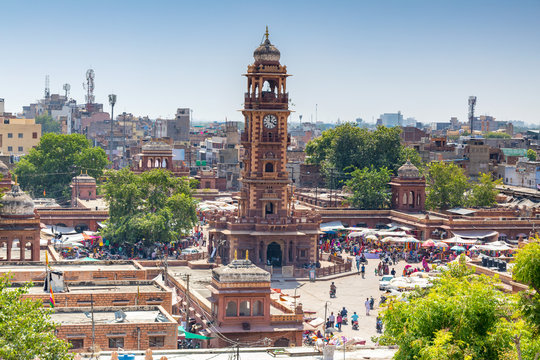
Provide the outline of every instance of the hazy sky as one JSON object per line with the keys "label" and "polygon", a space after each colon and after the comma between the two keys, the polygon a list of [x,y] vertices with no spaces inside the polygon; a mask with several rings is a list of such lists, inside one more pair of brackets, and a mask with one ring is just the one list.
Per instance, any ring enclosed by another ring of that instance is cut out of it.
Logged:
{"label": "hazy sky", "polygon": [[239,120],[246,83],[243,74],[263,36],[265,26],[269,25],[271,42],[281,51],[281,62],[294,77],[289,78],[288,89],[294,106],[291,120],[315,118],[315,104],[318,104],[318,119],[323,121],[352,120],[359,117],[372,122],[380,113],[401,111],[405,117],[413,117],[422,122],[447,121],[452,115],[466,120],[468,95],[477,95],[477,114],[490,114],[501,120],[519,119],[534,124],[540,124],[540,1],[453,0],[303,1],[201,1],[114,1],[4,1],[1,6],[0,39],[0,98],[6,98],[6,111],[19,112],[22,106],[42,97],[45,75],[50,75],[50,88],[53,93],[62,92],[63,83],[71,83],[71,96],[79,102],[84,102],[83,82],[87,68],[94,68],[96,76],[95,95],[98,102],[107,103],[107,94],[114,92],[118,97],[116,110],[154,117],[172,116],[178,107],[193,107],[195,120]]}

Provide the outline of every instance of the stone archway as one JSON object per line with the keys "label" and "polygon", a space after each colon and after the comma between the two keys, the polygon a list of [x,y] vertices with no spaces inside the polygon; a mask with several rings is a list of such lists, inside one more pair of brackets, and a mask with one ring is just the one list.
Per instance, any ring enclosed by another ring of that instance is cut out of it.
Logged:
{"label": "stone archway", "polygon": [[282,250],[280,245],[276,242],[271,242],[267,247],[267,263],[269,263],[274,266],[280,267],[282,264]]}

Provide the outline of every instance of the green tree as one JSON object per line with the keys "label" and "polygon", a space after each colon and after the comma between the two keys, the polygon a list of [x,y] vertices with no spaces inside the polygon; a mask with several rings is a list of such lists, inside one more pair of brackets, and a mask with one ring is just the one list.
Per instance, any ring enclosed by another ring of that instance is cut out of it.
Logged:
{"label": "green tree", "polygon": [[52,118],[50,115],[46,114],[44,115],[38,116],[34,119],[36,124],[41,124],[41,127],[42,135],[46,133],[61,133],[62,128],[60,123]]}
{"label": "green tree", "polygon": [[391,196],[388,183],[390,183],[391,173],[387,168],[383,167],[378,170],[371,167],[370,169],[366,168],[354,170],[351,174],[351,178],[346,181],[346,186],[353,195],[347,199],[353,207],[363,209],[381,209],[386,208],[390,204]]}
{"label": "green tree", "polygon": [[536,161],[537,157],[537,153],[532,149],[528,149],[526,154],[529,161]]}
{"label": "green tree", "polygon": [[479,181],[473,184],[469,198],[469,205],[477,207],[491,207],[496,205],[496,196],[500,193],[495,186],[503,184],[501,179],[493,180],[491,173],[481,173],[480,176]]}
{"label": "green tree", "polygon": [[21,159],[14,171],[23,189],[31,192],[36,196],[44,196],[65,200],[70,198],[69,186],[73,177],[84,171],[94,178],[99,178],[108,162],[106,152],[98,147],[92,147],[90,142],[84,135],[78,134],[65,135],[61,134],[47,133],[42,136],[37,147],[31,149],[29,153]]}
{"label": "green tree", "polygon": [[531,327],[533,328],[536,335],[540,335],[540,237],[537,235],[529,239],[529,243],[518,251],[512,273],[514,279],[529,286],[532,289],[521,293],[520,300],[521,310]]}
{"label": "green tree", "polygon": [[51,321],[50,316],[52,310],[43,308],[41,300],[23,299],[23,295],[27,293],[31,285],[27,284],[21,287],[10,288],[10,279],[3,275],[0,279],[0,359],[7,360],[33,360],[36,356],[43,360],[59,360],[72,359],[72,355],[68,353],[69,344],[55,337],[54,331],[56,327]]}
{"label": "green tree", "polygon": [[[394,359],[472,359],[498,360],[502,358],[512,346],[511,333],[505,329],[507,295],[497,289],[493,280],[485,276],[470,275],[466,270],[458,270],[453,273],[447,272],[429,290],[419,291],[408,296],[406,301],[391,301],[387,308],[383,310],[384,334],[378,339],[381,344],[396,344],[399,348]],[[454,267],[466,267],[460,264]]]}
{"label": "green tree", "polygon": [[403,164],[408,160],[410,160],[412,164],[416,166],[421,172],[423,171],[425,166],[423,162],[422,161],[420,154],[413,148],[409,147],[403,147],[401,150],[399,164]]}
{"label": "green tree", "polygon": [[351,175],[350,169],[376,168],[385,167],[394,172],[409,158],[416,165],[421,165],[421,159],[414,149],[407,149],[402,146],[400,140],[400,127],[390,128],[379,126],[374,132],[351,123],[345,123],[334,128],[324,131],[321,136],[309,142],[305,148],[309,163],[321,165],[322,171],[325,175],[330,186],[334,187],[339,184],[343,184]]}
{"label": "green tree", "polygon": [[465,205],[465,193],[469,188],[467,178],[462,169],[452,163],[447,164],[442,162],[431,162],[427,168],[427,183],[428,185],[426,199],[426,206],[431,209],[448,209]]}
{"label": "green tree", "polygon": [[110,171],[106,173],[107,181],[103,186],[104,195],[109,205],[109,219],[106,227],[102,231],[102,235],[112,243],[130,246],[142,240],[146,245],[157,242],[170,242],[187,233],[197,221],[195,201],[191,195],[190,183],[187,179],[174,177],[171,173],[162,169],[157,169],[137,175],[125,168],[119,171]]}

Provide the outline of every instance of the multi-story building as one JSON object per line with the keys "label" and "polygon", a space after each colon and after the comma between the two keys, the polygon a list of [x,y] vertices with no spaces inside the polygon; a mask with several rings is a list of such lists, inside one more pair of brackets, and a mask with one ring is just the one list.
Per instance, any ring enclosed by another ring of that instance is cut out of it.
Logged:
{"label": "multi-story building", "polygon": [[34,119],[24,119],[5,117],[0,116],[0,151],[5,155],[23,155],[28,153],[30,149],[38,145],[41,137],[41,124],[36,124]]}
{"label": "multi-story building", "polygon": [[189,141],[189,136],[190,124],[191,120],[190,115],[191,110],[188,108],[178,108],[176,114],[175,119],[157,119],[155,126],[155,138],[162,138],[167,137],[171,139],[176,142],[180,142]]}
{"label": "multi-story building", "polygon": [[385,113],[379,116],[381,117],[377,120],[378,125],[379,124],[388,127],[402,126],[403,124],[403,116],[400,111],[397,113]]}
{"label": "multi-story building", "polygon": [[469,158],[468,170],[468,174],[472,179],[476,179],[480,173],[487,173],[491,170],[490,167],[490,149],[489,145],[486,145],[483,140],[479,139],[471,139],[467,145],[465,149],[465,156]]}
{"label": "multi-story building", "polygon": [[524,187],[535,189],[539,189],[540,181],[540,161],[529,161],[525,159],[527,158],[523,158],[514,165],[508,165],[504,166],[505,171],[504,178],[504,183],[507,185],[519,186]]}

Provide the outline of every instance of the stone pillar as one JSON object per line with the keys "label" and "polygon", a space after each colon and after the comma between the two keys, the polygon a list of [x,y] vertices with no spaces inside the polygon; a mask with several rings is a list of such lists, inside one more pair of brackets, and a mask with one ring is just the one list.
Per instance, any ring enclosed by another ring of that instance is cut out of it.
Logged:
{"label": "stone pillar", "polygon": [[7,255],[6,260],[9,261],[11,260],[11,253],[12,241],[10,238],[7,242]]}
{"label": "stone pillar", "polygon": [[20,255],[20,260],[23,261],[25,260],[25,243],[20,239],[19,238]]}
{"label": "stone pillar", "polygon": [[258,243],[255,244],[254,253],[254,259],[253,263],[258,264],[260,263],[260,258],[259,254],[260,244]]}
{"label": "stone pillar", "polygon": [[288,245],[286,240],[285,239],[283,243],[282,254],[282,266],[288,265]]}
{"label": "stone pillar", "polygon": [[31,260],[34,261],[40,261],[40,246],[39,242],[34,242],[32,245],[32,253]]}

